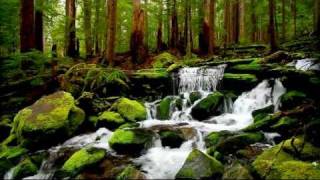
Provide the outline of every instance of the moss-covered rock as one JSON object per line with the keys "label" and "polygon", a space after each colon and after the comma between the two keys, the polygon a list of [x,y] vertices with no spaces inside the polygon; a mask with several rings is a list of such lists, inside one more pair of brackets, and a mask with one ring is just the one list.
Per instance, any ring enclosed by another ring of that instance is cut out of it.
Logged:
{"label": "moss-covered rock", "polygon": [[184,67],[183,64],[179,63],[176,63],[171,65],[167,68],[167,72],[169,73],[173,72],[177,72],[180,68]]}
{"label": "moss-covered rock", "polygon": [[239,94],[242,92],[250,90],[255,87],[258,83],[259,82],[257,77],[255,75],[251,74],[239,74],[225,73],[223,79],[223,85],[224,89],[230,90],[234,90],[236,89],[233,87],[237,87],[236,90],[238,93]]}
{"label": "moss-covered rock", "polygon": [[138,101],[132,100],[125,98],[120,98],[112,107],[112,109],[119,113],[119,114],[127,120],[130,121],[134,122],[138,121],[145,120],[147,116],[146,108],[140,103]]}
{"label": "moss-covered rock", "polygon": [[137,179],[141,180],[146,179],[145,175],[140,171],[135,168],[134,166],[130,165],[128,166],[118,175],[116,179],[119,180]]}
{"label": "moss-covered rock", "polygon": [[250,180],[254,179],[251,175],[249,170],[246,167],[239,163],[234,163],[230,166],[232,167],[227,168],[223,175],[223,178],[221,178],[226,180],[230,179],[237,180],[242,180],[247,179],[245,180]]}
{"label": "moss-covered rock", "polygon": [[109,145],[110,145],[112,149],[121,154],[124,154],[137,155],[141,153],[141,151],[148,147],[152,141],[153,135],[153,133],[149,131],[141,129],[117,129],[113,134],[109,141]]}
{"label": "moss-covered rock", "polygon": [[160,131],[159,133],[161,140],[163,146],[168,146],[172,148],[176,148],[180,147],[183,142],[184,141],[186,140],[183,135],[181,131],[177,130],[176,131],[166,130],[162,130],[164,131]]}
{"label": "moss-covered rock", "polygon": [[175,98],[174,104],[177,109],[181,111],[183,107],[183,99],[181,98],[177,98],[176,100]]}
{"label": "moss-covered rock", "polygon": [[210,117],[210,116],[217,115],[220,113],[221,113],[218,108],[223,103],[223,99],[224,95],[219,92],[214,92],[216,93],[211,94],[207,97],[202,100],[192,108],[191,115],[196,119],[200,120],[204,120]]}
{"label": "moss-covered rock", "polygon": [[85,119],[85,115],[84,111],[79,108],[75,105],[75,101],[70,93],[62,92],[58,92],[51,95],[42,98],[32,105],[22,110],[15,116],[14,121],[13,132],[17,137],[19,142],[31,147],[40,148],[44,146],[52,145],[58,141],[61,141],[67,138],[75,132]]}
{"label": "moss-covered rock", "polygon": [[23,160],[16,166],[15,166],[12,172],[12,179],[21,179],[25,177],[31,176],[37,173],[38,169],[38,167],[28,158],[27,158]]}
{"label": "moss-covered rock", "polygon": [[163,52],[165,53],[160,54],[154,58],[154,61],[152,66],[154,67],[152,68],[166,68],[178,61],[177,57],[167,52]]}
{"label": "moss-covered rock", "polygon": [[308,96],[304,93],[299,91],[289,91],[280,97],[281,105],[281,110],[288,110],[293,108],[297,106],[302,104],[303,102],[307,97]]}
{"label": "moss-covered rock", "polygon": [[312,161],[320,158],[320,148],[314,146],[310,143],[305,141],[302,137],[296,137],[298,138],[293,138],[285,141],[284,143],[283,150],[302,160],[308,160]]}
{"label": "moss-covered rock", "polygon": [[254,124],[251,125],[243,130],[243,131],[248,132],[254,132],[263,130],[264,131],[268,131],[270,130],[272,125],[278,122],[281,117],[281,112],[273,114],[272,114],[260,117],[261,116],[256,116],[256,118],[254,120]]}
{"label": "moss-covered rock", "polygon": [[167,69],[151,69],[149,70],[139,70],[135,72],[132,76],[133,78],[138,79],[166,79],[170,77],[169,73],[165,70]]}
{"label": "moss-covered rock", "polygon": [[205,142],[207,147],[211,147],[214,146],[214,147],[223,140],[230,136],[234,135],[234,134],[228,131],[223,131],[219,132],[213,132],[209,134],[205,137]]}
{"label": "moss-covered rock", "polygon": [[264,140],[264,136],[262,133],[258,132],[256,133],[239,133],[241,134],[231,136],[219,142],[216,146],[216,150],[224,154],[232,153],[238,150],[255,143],[260,142]]}
{"label": "moss-covered rock", "polygon": [[171,97],[167,97],[163,99],[157,107],[157,113],[156,115],[157,119],[162,120],[168,120],[170,118],[170,114],[172,99]]}
{"label": "moss-covered rock", "polygon": [[61,169],[61,172],[60,176],[69,177],[73,177],[77,175],[79,173],[85,168],[92,166],[96,164],[104,158],[106,153],[105,150],[101,149],[89,148],[91,149],[82,149],[74,153],[64,164]]}
{"label": "moss-covered rock", "polygon": [[280,119],[280,120],[273,125],[271,126],[271,130],[272,129],[277,132],[283,132],[284,135],[285,133],[285,132],[291,129],[294,129],[294,127],[299,126],[298,121],[298,119],[286,116],[281,118]]}
{"label": "moss-covered rock", "polygon": [[274,105],[269,105],[271,106],[268,106],[264,108],[256,110],[252,112],[252,117],[253,115],[254,119],[258,119],[258,118],[267,116],[268,115],[273,113],[275,108]]}
{"label": "moss-covered rock", "polygon": [[320,130],[319,132],[320,126],[320,121],[318,120],[316,121],[314,121],[308,124],[306,127],[305,134],[306,132],[306,138],[309,142],[318,147],[320,147]]}
{"label": "moss-covered rock", "polygon": [[192,104],[196,101],[202,98],[202,94],[199,92],[193,92],[191,93],[190,94],[190,98],[189,96],[190,102]]}
{"label": "moss-covered rock", "polygon": [[21,157],[22,156],[27,153],[27,150],[23,148],[19,147],[2,147],[0,153],[0,176],[3,177],[6,172],[11,168],[18,163]]}
{"label": "moss-covered rock", "polygon": [[115,129],[122,125],[126,122],[119,113],[107,111],[104,111],[97,119],[96,126],[99,127],[106,127],[110,129]]}
{"label": "moss-covered rock", "polygon": [[217,178],[221,177],[224,170],[224,168],[222,164],[217,160],[215,158],[211,157],[196,149],[194,149],[189,155],[185,162],[183,166],[179,171],[176,176],[177,179],[192,179],[213,178]]}

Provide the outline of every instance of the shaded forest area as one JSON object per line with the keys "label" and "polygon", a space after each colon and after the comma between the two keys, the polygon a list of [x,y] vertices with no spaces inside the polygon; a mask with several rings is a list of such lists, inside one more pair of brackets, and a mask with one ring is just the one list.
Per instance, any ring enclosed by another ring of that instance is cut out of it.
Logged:
{"label": "shaded forest area", "polygon": [[271,179],[320,179],[320,4],[319,0],[25,0],[0,0],[0,179],[66,179],[70,178],[83,179]]}

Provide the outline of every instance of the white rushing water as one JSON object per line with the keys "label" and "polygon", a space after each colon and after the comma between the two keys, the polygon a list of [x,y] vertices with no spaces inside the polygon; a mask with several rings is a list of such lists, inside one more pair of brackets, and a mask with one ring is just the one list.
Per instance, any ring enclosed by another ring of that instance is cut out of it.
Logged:
{"label": "white rushing water", "polygon": [[310,58],[306,58],[308,59],[304,59],[298,60],[288,64],[290,66],[294,66],[296,69],[304,71],[312,70],[319,71],[320,69],[320,65],[319,61],[316,60],[318,59]]}
{"label": "white rushing water", "polygon": [[[226,65],[221,65],[213,68],[184,68],[179,71],[178,76],[178,96],[170,96],[174,99],[182,98],[182,109],[178,110],[175,106],[171,105],[170,119],[164,120],[156,120],[157,108],[161,100],[145,103],[147,110],[147,120],[140,122],[140,128],[148,128],[159,125],[172,125],[188,127],[193,129],[197,132],[195,136],[182,144],[179,148],[172,148],[163,146],[160,139],[156,139],[153,146],[146,153],[139,157],[132,160],[136,165],[140,166],[148,179],[173,179],[183,164],[190,152],[195,148],[204,151],[206,150],[203,137],[209,133],[225,130],[232,131],[237,131],[247,127],[254,122],[251,113],[255,110],[263,108],[273,104],[276,112],[279,102],[279,97],[286,91],[279,80],[266,80],[262,82],[250,91],[242,94],[233,102],[231,98],[225,98],[221,107],[223,114],[211,117],[204,121],[196,121],[191,115],[192,108],[199,102],[213,92],[217,91],[219,84],[223,78]],[[77,136],[56,147],[49,149],[49,158],[44,161],[37,175],[25,179],[52,179],[55,171],[55,161],[62,155],[65,148],[70,148],[79,149],[85,147],[95,147],[104,149],[116,155],[110,148],[108,144],[108,140],[111,136],[113,132],[103,128],[94,133]],[[201,98],[192,104],[190,102],[190,94],[193,92],[200,92]],[[6,174],[6,178],[11,177],[13,169]],[[272,134],[267,136],[271,138],[275,136]]]}
{"label": "white rushing water", "polygon": [[[148,128],[158,125],[175,125],[183,123],[187,124],[186,126],[194,128],[198,133],[197,138],[188,141],[182,144],[180,148],[171,149],[168,147],[163,147],[161,143],[148,150],[146,154],[135,160],[136,163],[142,166],[142,170],[146,172],[147,177],[151,179],[174,179],[176,174],[182,166],[189,153],[195,148],[205,151],[205,147],[203,141],[203,136],[211,132],[216,131],[228,130],[229,131],[237,131],[247,127],[253,123],[252,112],[255,110],[263,108],[268,106],[274,104],[276,111],[279,103],[279,97],[286,91],[282,84],[279,80],[275,80],[272,86],[267,79],[252,90],[244,93],[240,96],[233,103],[231,99],[225,99],[223,104],[224,114],[210,118],[206,121],[201,122],[193,119],[190,113],[191,113],[192,107],[211,93],[217,90],[219,83],[222,79],[224,74],[225,65],[214,68],[207,69],[197,68],[185,68],[179,71],[179,94],[184,97],[182,111],[175,109],[170,119],[165,121],[157,120],[156,117],[156,108],[160,101],[159,100],[151,103],[145,103],[148,110],[148,120],[141,122],[141,127]],[[203,97],[192,105],[188,105],[190,93],[195,91],[200,92]]]}

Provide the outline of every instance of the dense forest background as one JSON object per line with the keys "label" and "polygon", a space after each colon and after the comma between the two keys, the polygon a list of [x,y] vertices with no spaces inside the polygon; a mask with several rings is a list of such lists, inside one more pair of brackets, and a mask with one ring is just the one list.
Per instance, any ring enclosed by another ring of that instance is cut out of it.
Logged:
{"label": "dense forest background", "polygon": [[113,59],[113,53],[126,53],[130,51],[139,51],[135,58],[140,58],[152,52],[157,52],[168,49],[177,49],[180,53],[185,54],[190,51],[205,54],[209,53],[209,45],[215,51],[218,47],[222,48],[238,44],[268,44],[272,38],[277,42],[272,42],[273,46],[302,36],[316,34],[319,26],[319,2],[315,0],[197,0],[184,1],[180,0],[93,0],[51,0],[45,1],[9,0],[1,2],[0,11],[0,55],[4,56],[21,51],[28,51],[32,49],[37,49],[51,55],[52,49],[56,50],[58,56],[82,57],[103,56]]}

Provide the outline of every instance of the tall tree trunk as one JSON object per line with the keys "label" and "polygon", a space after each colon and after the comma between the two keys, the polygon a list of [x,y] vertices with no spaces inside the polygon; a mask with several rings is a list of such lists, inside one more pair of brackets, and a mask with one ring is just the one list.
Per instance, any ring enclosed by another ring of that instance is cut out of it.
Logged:
{"label": "tall tree trunk", "polygon": [[231,12],[231,1],[229,0],[225,0],[224,3],[224,22],[225,36],[224,40],[225,46],[226,46],[231,43],[232,39],[233,39],[232,34],[233,36],[232,29]]}
{"label": "tall tree trunk", "polygon": [[200,29],[201,30],[199,34],[199,47],[202,54],[206,54],[208,53],[209,41],[210,37],[209,36],[210,27],[209,29],[209,0],[203,0],[202,6],[200,10],[201,14],[200,13],[201,23],[202,21]]}
{"label": "tall tree trunk", "polygon": [[172,49],[176,49],[177,47],[178,37],[179,37],[178,35],[179,31],[178,26],[177,11],[176,4],[176,0],[173,0],[173,4],[171,18],[171,29],[170,44],[170,48]]}
{"label": "tall tree trunk", "polygon": [[148,0],[144,0],[144,14],[145,12],[144,23],[145,27],[143,28],[145,28],[144,32],[145,32],[144,44],[147,51],[148,51],[149,47],[149,24],[148,20],[149,22],[148,17]]}
{"label": "tall tree trunk", "polygon": [[139,64],[143,63],[147,55],[147,52],[145,48],[144,41],[144,33],[145,27],[144,22],[145,14],[141,7],[141,3],[140,0],[133,0],[133,19],[132,30],[130,46],[131,51],[132,55],[132,59],[134,63],[138,63]]}
{"label": "tall tree trunk", "polygon": [[320,0],[315,0],[315,25],[314,29],[315,33],[316,36],[320,37]]}
{"label": "tall tree trunk", "polygon": [[242,40],[246,39],[246,25],[245,27],[246,23],[245,21],[246,5],[246,1],[244,0],[240,0],[240,5],[239,10],[240,16],[239,14],[240,18],[239,16],[240,22],[240,36],[239,34],[240,41],[244,41]]}
{"label": "tall tree trunk", "polygon": [[44,44],[43,29],[43,0],[37,0],[36,3],[37,3],[36,6],[35,23],[35,33],[36,49],[43,52],[44,48]]}
{"label": "tall tree trunk", "polygon": [[209,55],[213,55],[214,54],[215,42],[215,6],[216,0],[210,0],[209,9],[209,42],[208,51]]}
{"label": "tall tree trunk", "polygon": [[84,27],[85,39],[86,55],[87,59],[88,57],[92,57],[93,53],[93,41],[92,34],[91,21],[92,9],[91,11],[92,1],[90,0],[83,0],[84,19]]}
{"label": "tall tree trunk", "polygon": [[252,26],[251,31],[251,42],[255,42],[253,43],[257,42],[258,37],[257,39],[258,34],[257,21],[256,8],[255,10],[256,6],[256,0],[251,0],[251,25],[252,23],[251,28]]}
{"label": "tall tree trunk", "polygon": [[35,38],[35,28],[34,23],[35,25],[34,1],[32,0],[21,0],[20,3],[21,3],[20,14],[21,19],[20,30],[20,51],[22,52],[26,52],[30,51],[36,47]]}
{"label": "tall tree trunk", "polygon": [[161,1],[159,1],[159,8],[160,6],[159,10],[158,19],[159,17],[158,21],[157,34],[157,52],[161,52],[163,49],[163,39],[162,41],[163,35],[163,31],[162,33],[163,25],[163,2]]}
{"label": "tall tree trunk", "polygon": [[240,30],[240,0],[235,0],[235,2],[233,2],[232,7],[232,23],[233,21],[232,29],[232,33],[233,35],[232,34],[233,40],[232,38],[233,43],[234,43],[238,44],[239,42]]}
{"label": "tall tree trunk", "polygon": [[269,38],[271,49],[272,52],[276,51],[278,47],[277,46],[276,38],[275,25],[275,0],[269,0]]}
{"label": "tall tree trunk", "polygon": [[186,52],[186,56],[187,58],[191,58],[192,57],[192,53],[191,36],[192,36],[191,31],[191,4],[190,0],[186,0],[185,3],[185,30],[184,34],[185,40]]}
{"label": "tall tree trunk", "polygon": [[98,29],[100,22],[100,13],[101,7],[100,9],[101,4],[101,0],[95,0],[95,17],[94,28],[95,26],[94,31],[94,39],[95,43],[94,41],[95,47],[95,54],[99,56],[101,52],[100,45],[100,34]]}
{"label": "tall tree trunk", "polygon": [[282,31],[281,29],[282,33],[282,41],[284,42],[286,39],[286,0],[282,0],[282,25],[281,27]]}
{"label": "tall tree trunk", "polygon": [[70,57],[76,57],[77,55],[76,46],[76,22],[75,24],[76,18],[76,11],[75,0],[66,0],[66,22],[65,39],[66,55]]}
{"label": "tall tree trunk", "polygon": [[107,33],[106,38],[107,36],[106,43],[106,58],[108,62],[111,67],[113,66],[115,53],[116,35],[116,29],[117,11],[117,0],[108,0],[107,5],[107,11],[108,17],[107,15],[108,20],[107,27]]}
{"label": "tall tree trunk", "polygon": [[[292,0],[291,3],[291,10],[293,18],[293,24],[294,38],[296,37],[297,33],[297,11],[296,4],[296,0]],[[317,1],[319,0],[315,0]]]}

